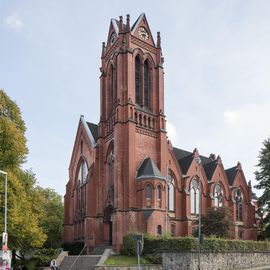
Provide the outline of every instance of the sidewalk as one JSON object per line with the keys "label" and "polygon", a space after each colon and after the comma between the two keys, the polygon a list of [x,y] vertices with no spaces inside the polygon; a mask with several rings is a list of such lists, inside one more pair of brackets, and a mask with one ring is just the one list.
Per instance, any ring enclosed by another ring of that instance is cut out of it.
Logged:
{"label": "sidewalk", "polygon": [[246,269],[246,268],[242,270],[270,270],[270,265],[266,266],[262,266],[253,268],[250,268]]}

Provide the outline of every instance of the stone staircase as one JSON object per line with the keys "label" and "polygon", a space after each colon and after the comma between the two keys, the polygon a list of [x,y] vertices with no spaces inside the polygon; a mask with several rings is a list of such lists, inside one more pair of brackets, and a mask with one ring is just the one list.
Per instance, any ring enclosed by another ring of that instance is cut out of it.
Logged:
{"label": "stone staircase", "polygon": [[83,255],[79,256],[66,256],[60,265],[59,270],[90,270],[94,269],[94,267],[99,261],[101,257],[101,255]]}

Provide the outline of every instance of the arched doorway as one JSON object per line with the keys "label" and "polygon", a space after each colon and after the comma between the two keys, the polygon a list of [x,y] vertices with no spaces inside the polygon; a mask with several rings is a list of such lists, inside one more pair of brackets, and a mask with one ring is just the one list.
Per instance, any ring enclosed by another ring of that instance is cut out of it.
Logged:
{"label": "arched doorway", "polygon": [[104,224],[106,229],[105,230],[105,238],[104,240],[110,245],[112,245],[113,237],[113,228],[112,219],[113,209],[112,205],[110,205],[105,209],[104,214]]}

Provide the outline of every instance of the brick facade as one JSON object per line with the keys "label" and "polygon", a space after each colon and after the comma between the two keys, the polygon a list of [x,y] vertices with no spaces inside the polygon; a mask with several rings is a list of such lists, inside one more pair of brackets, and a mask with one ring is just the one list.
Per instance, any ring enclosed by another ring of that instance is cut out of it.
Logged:
{"label": "brick facade", "polygon": [[172,146],[166,135],[166,122],[164,112],[164,75],[160,36],[158,32],[156,44],[152,36],[146,17],[143,13],[131,28],[128,15],[124,24],[121,16],[118,20],[111,19],[107,42],[103,44],[101,60],[100,93],[100,121],[98,125],[86,122],[83,115],[80,119],[69,169],[69,180],[66,186],[64,237],[65,242],[84,241],[90,249],[97,245],[112,244],[115,249],[119,250],[124,235],[128,232],[148,232],[155,235],[168,231],[177,236],[192,235],[192,225],[197,216],[198,189],[192,187],[201,186],[202,194],[201,198],[202,214],[210,207],[226,206],[232,209],[235,227],[235,238],[256,239],[255,211],[252,202],[251,184],[246,182],[240,163],[236,166],[225,170],[220,157],[212,155],[208,158],[200,155],[197,148],[191,153]]}

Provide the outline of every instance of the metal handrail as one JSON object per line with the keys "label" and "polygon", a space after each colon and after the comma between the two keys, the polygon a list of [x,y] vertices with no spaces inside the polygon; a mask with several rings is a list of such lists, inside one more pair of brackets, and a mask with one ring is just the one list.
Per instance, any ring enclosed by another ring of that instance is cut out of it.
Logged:
{"label": "metal handrail", "polygon": [[69,269],[68,267],[69,270],[72,269],[73,265],[77,262],[78,259],[81,255],[87,245],[85,244],[81,251],[75,260],[70,267]]}

